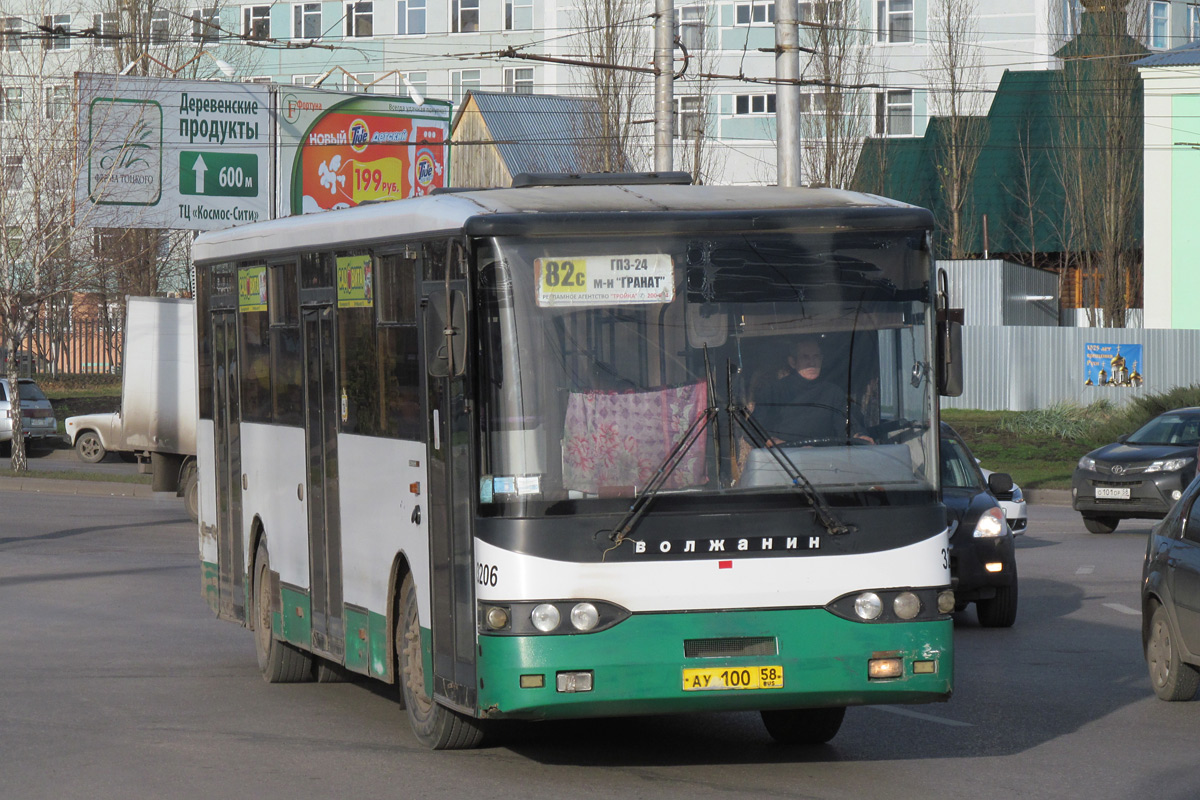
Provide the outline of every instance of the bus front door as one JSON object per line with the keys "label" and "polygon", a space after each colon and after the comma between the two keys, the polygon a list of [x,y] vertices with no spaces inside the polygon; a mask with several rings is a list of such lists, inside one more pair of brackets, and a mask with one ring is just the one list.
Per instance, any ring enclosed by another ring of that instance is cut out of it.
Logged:
{"label": "bus front door", "polygon": [[[465,342],[467,338],[464,295],[465,282],[426,284],[423,311],[427,376],[429,488],[429,539],[431,576],[433,695],[463,713],[473,714],[476,700],[475,615],[471,502],[475,489],[471,476],[473,430],[467,393],[470,384],[465,366]],[[457,330],[449,341],[445,332],[452,327]]]}
{"label": "bus front door", "polygon": [[212,313],[214,427],[215,431],[215,471],[217,506],[218,574],[219,618],[240,621],[245,620],[245,568],[242,511],[240,441],[240,396],[237,327],[238,316],[236,311],[220,310]]}
{"label": "bus front door", "polygon": [[332,304],[303,308],[301,313],[305,359],[305,425],[307,465],[306,494],[307,500],[310,566],[312,649],[338,663],[342,662],[344,655],[343,597],[338,477],[336,376],[334,358],[334,314]]}

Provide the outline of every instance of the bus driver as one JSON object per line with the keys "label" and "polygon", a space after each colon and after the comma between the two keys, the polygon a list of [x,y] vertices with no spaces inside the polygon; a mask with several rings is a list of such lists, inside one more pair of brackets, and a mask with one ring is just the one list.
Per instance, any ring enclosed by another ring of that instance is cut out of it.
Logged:
{"label": "bus driver", "polygon": [[791,444],[844,443],[849,436],[867,443],[874,443],[865,433],[861,417],[855,412],[849,413],[849,427],[847,394],[821,378],[823,358],[818,335],[807,335],[797,339],[787,360],[789,368],[782,377],[764,387],[755,405],[753,417],[768,435],[768,446]]}

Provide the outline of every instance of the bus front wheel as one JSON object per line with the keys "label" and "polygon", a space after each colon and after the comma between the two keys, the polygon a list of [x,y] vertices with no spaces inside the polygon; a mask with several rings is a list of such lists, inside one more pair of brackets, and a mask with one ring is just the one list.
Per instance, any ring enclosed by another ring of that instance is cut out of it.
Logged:
{"label": "bus front wheel", "polygon": [[258,664],[265,680],[270,683],[299,682],[307,680],[312,674],[312,661],[308,655],[275,638],[273,632],[272,599],[269,560],[265,544],[260,543],[256,552],[254,575],[254,634]]}
{"label": "bus front wheel", "polygon": [[434,750],[475,748],[483,741],[482,723],[436,703],[429,692],[425,672],[417,605],[416,587],[411,575],[406,575],[401,585],[399,609],[395,633],[395,644],[401,697],[413,731],[421,743]]}
{"label": "bus front wheel", "polygon": [[780,710],[765,710],[760,712],[763,723],[771,737],[780,744],[791,745],[814,745],[827,743],[836,735],[839,730],[845,715],[845,707],[796,709]]}

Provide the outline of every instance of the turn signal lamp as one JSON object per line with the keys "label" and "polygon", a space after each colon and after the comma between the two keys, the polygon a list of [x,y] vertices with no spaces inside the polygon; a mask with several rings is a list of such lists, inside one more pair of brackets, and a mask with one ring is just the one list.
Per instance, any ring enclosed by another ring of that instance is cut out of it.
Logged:
{"label": "turn signal lamp", "polygon": [[985,569],[990,573],[998,573],[1003,571],[1003,562],[989,562],[985,564]]}

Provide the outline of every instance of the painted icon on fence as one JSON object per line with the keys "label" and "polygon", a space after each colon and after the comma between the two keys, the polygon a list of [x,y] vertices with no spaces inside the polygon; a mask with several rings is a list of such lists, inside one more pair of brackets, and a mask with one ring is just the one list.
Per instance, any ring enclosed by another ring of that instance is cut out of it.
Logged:
{"label": "painted icon on fence", "polygon": [[1085,343],[1085,386],[1100,386],[1136,388],[1144,384],[1143,344],[1121,344]]}

